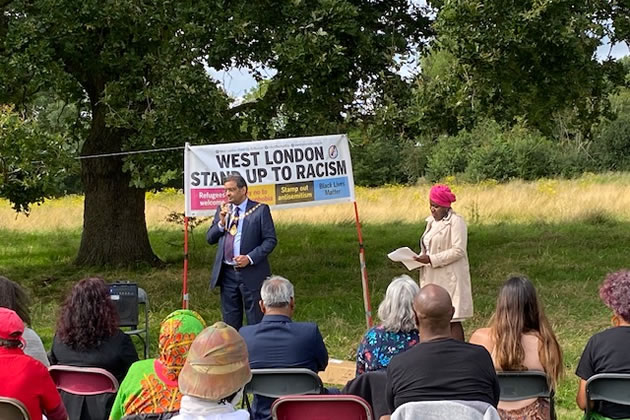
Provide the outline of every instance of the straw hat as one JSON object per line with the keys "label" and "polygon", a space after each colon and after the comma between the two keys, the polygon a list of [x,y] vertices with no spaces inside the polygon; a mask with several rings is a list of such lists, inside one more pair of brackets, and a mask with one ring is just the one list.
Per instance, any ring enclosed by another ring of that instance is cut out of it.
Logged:
{"label": "straw hat", "polygon": [[205,329],[196,337],[191,346],[185,364],[179,376],[179,388],[182,394],[212,401],[218,401],[233,394],[250,381],[252,376],[250,371],[246,344],[243,339],[234,328],[222,322],[218,322]]}

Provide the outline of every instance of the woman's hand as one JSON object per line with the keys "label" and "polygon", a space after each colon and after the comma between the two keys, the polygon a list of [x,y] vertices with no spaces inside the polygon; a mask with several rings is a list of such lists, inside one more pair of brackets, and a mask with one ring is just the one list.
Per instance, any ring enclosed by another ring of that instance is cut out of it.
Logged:
{"label": "woman's hand", "polygon": [[428,255],[424,254],[423,255],[419,255],[419,256],[415,258],[415,260],[421,263],[426,264],[431,264],[430,258]]}

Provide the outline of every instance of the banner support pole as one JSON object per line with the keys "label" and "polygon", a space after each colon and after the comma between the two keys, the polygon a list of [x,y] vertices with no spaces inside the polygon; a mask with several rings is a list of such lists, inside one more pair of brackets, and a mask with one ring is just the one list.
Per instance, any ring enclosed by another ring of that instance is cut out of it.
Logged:
{"label": "banner support pole", "polygon": [[188,279],[188,242],[189,220],[188,216],[184,216],[184,258],[183,273],[182,296],[182,309],[189,309]]}
{"label": "banner support pole", "polygon": [[373,324],[370,299],[368,278],[365,260],[365,252],[363,242],[361,226],[359,218],[357,202],[353,201],[355,216],[356,227],[358,236],[360,269],[361,274],[363,295],[365,316],[366,320],[367,328],[371,328]]}

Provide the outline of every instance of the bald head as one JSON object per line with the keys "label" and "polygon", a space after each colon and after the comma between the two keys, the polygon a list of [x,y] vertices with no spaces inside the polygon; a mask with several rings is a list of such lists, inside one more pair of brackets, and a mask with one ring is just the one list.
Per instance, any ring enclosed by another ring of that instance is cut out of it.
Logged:
{"label": "bald head", "polygon": [[422,288],[414,300],[414,309],[418,317],[419,324],[418,327],[422,329],[428,329],[436,333],[446,330],[450,331],[450,322],[454,313],[451,299],[447,291],[443,288],[435,284],[429,284]]}

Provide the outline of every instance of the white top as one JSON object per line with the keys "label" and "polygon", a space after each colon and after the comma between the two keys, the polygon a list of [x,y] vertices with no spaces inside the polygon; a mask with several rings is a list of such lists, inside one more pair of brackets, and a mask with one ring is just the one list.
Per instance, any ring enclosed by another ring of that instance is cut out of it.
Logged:
{"label": "white top", "polygon": [[245,410],[237,410],[230,404],[222,404],[194,397],[184,395],[182,397],[179,414],[171,419],[174,420],[250,420],[249,413]]}
{"label": "white top", "polygon": [[22,335],[25,343],[24,353],[38,360],[42,363],[47,367],[51,366],[50,365],[46,351],[40,338],[32,329],[26,327]]}

